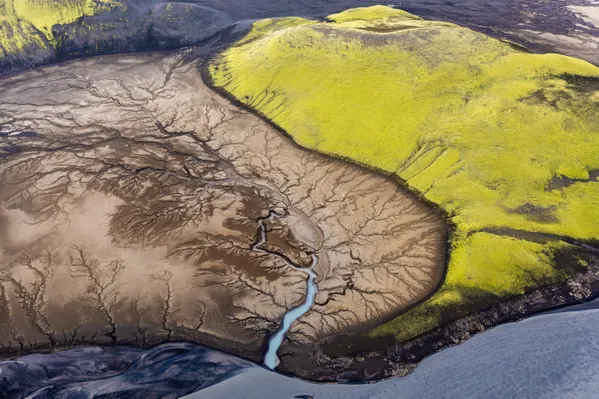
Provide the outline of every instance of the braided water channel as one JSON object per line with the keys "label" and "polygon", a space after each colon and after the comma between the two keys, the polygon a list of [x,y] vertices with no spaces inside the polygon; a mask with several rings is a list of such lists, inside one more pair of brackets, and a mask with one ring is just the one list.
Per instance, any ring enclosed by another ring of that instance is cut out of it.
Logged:
{"label": "braided water channel", "polygon": [[252,244],[251,249],[256,252],[274,255],[283,261],[285,265],[294,269],[304,272],[308,275],[307,282],[307,290],[305,298],[302,304],[285,313],[281,324],[270,338],[268,344],[268,348],[263,361],[264,365],[270,369],[275,369],[279,363],[279,359],[277,353],[283,341],[285,336],[295,321],[308,312],[314,303],[318,288],[315,282],[317,275],[314,271],[314,269],[318,263],[318,257],[316,253],[310,253],[312,260],[309,268],[303,268],[296,265],[286,256],[274,251],[267,250],[262,247],[266,242],[267,238],[267,222],[283,215],[274,210],[270,210],[267,216],[259,219],[258,222],[257,240]]}

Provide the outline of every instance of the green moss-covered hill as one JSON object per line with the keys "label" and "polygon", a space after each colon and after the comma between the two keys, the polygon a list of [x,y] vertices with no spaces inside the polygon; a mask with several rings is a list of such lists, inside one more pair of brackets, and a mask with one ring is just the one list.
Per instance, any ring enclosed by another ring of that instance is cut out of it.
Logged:
{"label": "green moss-covered hill", "polygon": [[397,340],[405,340],[432,329],[451,318],[468,313],[542,285],[563,281],[587,266],[587,255],[578,242],[594,245],[599,235],[599,68],[580,60],[556,54],[528,54],[509,44],[450,23],[423,20],[406,12],[379,6],[330,15],[327,23],[295,18],[265,20],[255,23],[253,32],[215,59],[209,70],[215,84],[282,127],[302,146],[351,160],[394,175],[410,189],[444,211],[455,227],[450,244],[450,259],[445,283],[429,300],[373,331],[372,335],[395,335]]}
{"label": "green moss-covered hill", "polygon": [[15,58],[22,54],[27,55],[34,61],[36,52],[39,58],[49,57],[56,44],[52,29],[54,25],[69,24],[74,22],[85,16],[89,16],[118,5],[111,0],[104,0],[96,2],[92,0],[0,0],[0,59]]}
{"label": "green moss-covered hill", "polygon": [[215,34],[232,23],[231,18],[226,14],[207,7],[191,3],[156,0],[141,1],[127,0],[0,0],[0,75],[29,67],[61,60],[84,56],[131,51],[152,50],[166,48],[174,48],[197,43]]}

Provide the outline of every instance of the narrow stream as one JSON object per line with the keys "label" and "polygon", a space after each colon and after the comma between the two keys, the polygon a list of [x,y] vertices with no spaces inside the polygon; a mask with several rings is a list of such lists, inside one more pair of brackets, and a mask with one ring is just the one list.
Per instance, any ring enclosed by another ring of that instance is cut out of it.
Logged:
{"label": "narrow stream", "polygon": [[307,292],[304,302],[299,306],[288,311],[284,316],[281,324],[270,338],[268,344],[268,349],[263,362],[265,366],[273,370],[279,365],[279,359],[277,353],[282,343],[285,336],[295,321],[308,312],[314,303],[315,297],[318,290],[315,280],[317,276],[314,269],[318,263],[318,257],[315,253],[311,253],[312,261],[309,268],[303,268],[296,265],[286,256],[282,254],[262,248],[262,245],[266,243],[267,237],[267,229],[266,222],[282,215],[271,209],[267,217],[259,219],[258,236],[256,242],[252,244],[251,249],[254,251],[273,255],[284,261],[286,265],[294,269],[308,274],[307,285]]}
{"label": "narrow stream", "polygon": [[[281,325],[275,332],[273,336],[269,340],[268,349],[264,359],[264,365],[270,369],[275,369],[279,363],[279,359],[277,353],[283,341],[285,335],[288,331],[293,323],[295,321],[310,310],[314,302],[317,291],[317,286],[315,283],[316,274],[311,269],[306,271],[309,276],[307,280],[307,293],[304,302],[299,306],[291,310],[285,314]],[[316,265],[317,261],[316,255],[313,255],[313,262],[312,267]]]}

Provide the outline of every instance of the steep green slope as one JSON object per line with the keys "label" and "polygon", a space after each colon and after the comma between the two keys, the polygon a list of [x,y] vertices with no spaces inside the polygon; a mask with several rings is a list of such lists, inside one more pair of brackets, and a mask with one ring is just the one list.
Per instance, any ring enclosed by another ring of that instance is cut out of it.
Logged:
{"label": "steep green slope", "polygon": [[82,17],[93,15],[97,12],[119,5],[115,0],[0,0],[0,23],[2,27],[0,35],[0,47],[7,53],[15,53],[22,49],[29,44],[37,43],[43,46],[53,42],[52,26],[71,23]]}
{"label": "steep green slope", "polygon": [[19,21],[14,8],[14,0],[0,0],[0,55],[4,56],[11,53],[15,53],[21,50],[28,45],[46,46],[43,40],[32,24],[26,21]]}
{"label": "steep green slope", "polygon": [[25,21],[31,24],[51,41],[54,39],[51,28],[55,25],[69,24],[76,21],[84,16],[90,16],[102,11],[107,11],[115,7],[123,7],[117,0],[4,0],[7,1],[13,1],[15,14],[19,21]]}
{"label": "steep green slope", "polygon": [[126,0],[0,0],[0,75],[51,62],[96,55],[183,47],[201,42],[230,26],[234,22],[226,13],[192,2],[172,2],[165,0],[142,1]]}
{"label": "steep green slope", "polygon": [[446,212],[455,226],[446,282],[428,301],[375,330],[373,334],[394,334],[399,341],[411,338],[447,320],[542,285],[562,281],[586,265],[585,252],[576,242],[594,243],[599,237],[599,69],[583,61],[555,54],[527,54],[503,42],[450,23],[427,21],[399,10],[378,6],[364,9],[356,9],[330,16],[331,23],[297,19],[261,20],[247,37],[215,59],[209,69],[214,83],[282,127],[302,146],[345,158],[394,175],[409,188]]}

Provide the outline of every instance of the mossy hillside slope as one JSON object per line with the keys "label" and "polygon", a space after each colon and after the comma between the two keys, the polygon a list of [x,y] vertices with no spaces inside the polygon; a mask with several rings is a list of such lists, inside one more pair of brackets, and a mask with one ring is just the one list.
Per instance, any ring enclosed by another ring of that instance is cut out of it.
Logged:
{"label": "mossy hillside slope", "polygon": [[32,24],[26,21],[19,21],[14,10],[14,0],[0,0],[0,56],[5,56],[9,54],[13,54],[21,50],[27,46],[35,45],[40,46],[45,46],[45,42]]}
{"label": "mossy hillside slope", "polygon": [[375,331],[375,335],[393,332],[399,340],[409,338],[435,327],[451,313],[470,311],[506,296],[521,294],[533,287],[566,279],[571,271],[557,266],[555,258],[568,252],[571,266],[584,267],[584,255],[567,242],[573,239],[591,242],[599,237],[599,182],[591,178],[599,167],[599,69],[583,61],[555,54],[526,54],[503,42],[454,24],[423,20],[399,10],[378,6],[328,16],[332,22],[263,22],[259,33],[224,52],[209,68],[214,83],[274,121],[303,146],[345,158],[397,175],[408,187],[448,213],[456,228],[451,239],[451,254],[445,283],[431,299]]}
{"label": "mossy hillside slope", "polygon": [[17,53],[29,45],[38,45],[42,47],[54,46],[54,40],[52,26],[72,23],[85,16],[90,16],[120,4],[114,0],[0,0],[0,23],[2,27],[0,35],[0,47],[5,55]]}
{"label": "mossy hillside slope", "polygon": [[67,24],[73,22],[86,15],[94,15],[96,5],[93,0],[14,0],[14,8],[17,18],[29,22],[45,35],[48,39],[53,40],[52,30],[52,26],[59,24]]}

